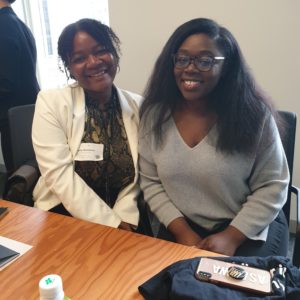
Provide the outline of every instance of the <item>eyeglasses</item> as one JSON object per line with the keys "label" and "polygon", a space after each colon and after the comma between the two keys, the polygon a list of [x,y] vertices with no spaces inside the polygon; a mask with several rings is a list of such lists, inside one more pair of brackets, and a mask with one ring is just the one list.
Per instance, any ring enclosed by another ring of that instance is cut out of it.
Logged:
{"label": "eyeglasses", "polygon": [[101,47],[99,46],[90,53],[80,53],[82,52],[76,53],[71,56],[70,63],[75,64],[81,64],[87,61],[91,55],[95,60],[99,60],[103,58],[106,55],[110,53],[105,47]]}
{"label": "eyeglasses", "polygon": [[202,56],[191,56],[180,54],[176,54],[173,56],[174,66],[179,69],[183,69],[187,67],[192,63],[193,63],[196,68],[200,71],[205,72],[210,71],[215,64],[219,62],[217,61],[223,60],[226,58],[221,56],[216,56],[214,57],[206,55]]}

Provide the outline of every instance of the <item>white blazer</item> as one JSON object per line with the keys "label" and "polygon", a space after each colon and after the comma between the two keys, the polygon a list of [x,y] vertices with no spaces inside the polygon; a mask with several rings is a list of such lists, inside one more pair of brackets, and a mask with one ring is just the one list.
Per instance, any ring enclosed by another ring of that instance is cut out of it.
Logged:
{"label": "white blazer", "polygon": [[118,227],[121,221],[136,225],[138,224],[139,215],[137,205],[137,197],[140,191],[138,184],[138,142],[137,138],[139,118],[138,110],[142,97],[136,94],[116,88],[119,96],[123,120],[128,139],[135,168],[135,180],[120,192],[113,208],[109,207],[83,180],[74,170],[74,159],[80,146],[84,131],[85,119],[85,99],[83,89],[76,83],[63,88],[41,91],[38,95],[33,122],[32,133],[33,144],[41,175],[33,192],[35,206],[44,210],[48,210],[61,203],[75,217],[81,219],[114,227]]}

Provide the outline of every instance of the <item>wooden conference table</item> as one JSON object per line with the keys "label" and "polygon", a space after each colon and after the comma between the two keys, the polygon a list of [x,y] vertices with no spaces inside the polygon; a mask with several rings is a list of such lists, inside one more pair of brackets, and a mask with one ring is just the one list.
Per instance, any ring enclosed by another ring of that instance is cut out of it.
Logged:
{"label": "wooden conference table", "polygon": [[138,290],[138,286],[167,266],[179,260],[200,256],[213,256],[217,254],[137,234],[52,213],[6,201],[0,199],[0,206],[6,206],[10,208],[10,212],[0,221],[0,235],[12,239],[34,246],[29,251],[0,272],[0,300],[7,300],[18,299],[35,300],[39,299],[38,282],[44,276],[50,274],[57,274],[62,276],[65,294],[73,300],[94,300],[99,299],[112,300],[143,299]]}

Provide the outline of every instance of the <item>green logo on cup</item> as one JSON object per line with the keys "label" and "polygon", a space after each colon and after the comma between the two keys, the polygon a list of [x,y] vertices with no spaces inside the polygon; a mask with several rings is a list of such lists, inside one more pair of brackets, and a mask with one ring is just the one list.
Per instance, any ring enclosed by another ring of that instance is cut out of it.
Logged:
{"label": "green logo on cup", "polygon": [[47,285],[51,283],[52,283],[52,282],[51,278],[47,278],[45,281]]}

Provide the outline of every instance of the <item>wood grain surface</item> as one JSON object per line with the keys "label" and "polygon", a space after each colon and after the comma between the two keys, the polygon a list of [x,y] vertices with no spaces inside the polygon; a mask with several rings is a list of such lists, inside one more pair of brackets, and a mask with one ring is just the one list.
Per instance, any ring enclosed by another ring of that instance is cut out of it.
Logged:
{"label": "wood grain surface", "polygon": [[65,294],[73,300],[94,300],[99,299],[112,300],[143,299],[138,290],[138,286],[167,266],[179,260],[200,256],[216,256],[217,254],[141,235],[52,213],[6,201],[0,199],[0,206],[8,206],[11,210],[0,222],[0,235],[34,246],[30,250],[0,273],[0,300],[39,300],[38,282],[44,276],[50,274],[57,274],[62,277]]}

